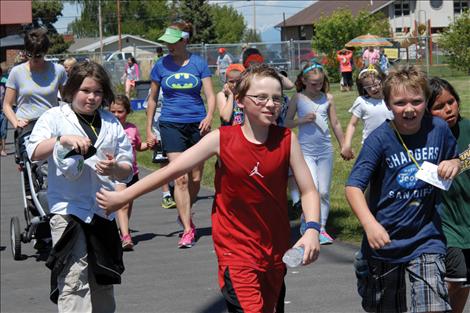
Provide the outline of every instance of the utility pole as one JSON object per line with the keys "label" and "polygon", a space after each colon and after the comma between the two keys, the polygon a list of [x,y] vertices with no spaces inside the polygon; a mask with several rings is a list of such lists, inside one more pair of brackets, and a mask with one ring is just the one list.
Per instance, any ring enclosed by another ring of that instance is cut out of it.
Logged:
{"label": "utility pole", "polygon": [[116,0],[117,2],[117,9],[118,27],[118,47],[119,51],[122,51],[122,47],[121,32],[121,24],[120,7],[120,0]]}
{"label": "utility pole", "polygon": [[253,27],[254,33],[256,36],[256,5],[255,0],[253,0]]}
{"label": "utility pole", "polygon": [[99,0],[98,3],[98,14],[99,28],[100,46],[100,61],[104,60],[103,59],[103,39],[102,26],[102,22],[101,5],[101,0]]}
{"label": "utility pole", "polygon": [[286,29],[286,25],[285,12],[283,12],[283,28],[281,28],[281,35],[282,39],[280,40],[285,41],[286,39],[286,33],[285,35]]}

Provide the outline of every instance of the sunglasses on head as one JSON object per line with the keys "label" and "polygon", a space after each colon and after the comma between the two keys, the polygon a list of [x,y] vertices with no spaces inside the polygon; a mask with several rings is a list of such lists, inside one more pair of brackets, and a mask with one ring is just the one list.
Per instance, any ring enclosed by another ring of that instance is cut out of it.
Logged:
{"label": "sunglasses on head", "polygon": [[36,53],[34,54],[30,52],[27,52],[25,53],[28,58],[41,58],[46,54],[41,52],[40,53]]}

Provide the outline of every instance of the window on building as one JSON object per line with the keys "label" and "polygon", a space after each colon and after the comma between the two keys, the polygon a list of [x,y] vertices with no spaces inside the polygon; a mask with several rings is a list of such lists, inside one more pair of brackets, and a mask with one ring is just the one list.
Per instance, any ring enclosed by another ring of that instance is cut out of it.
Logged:
{"label": "window on building", "polygon": [[470,1],[466,0],[454,0],[454,14],[460,14],[464,11],[469,8],[469,3]]}
{"label": "window on building", "polygon": [[398,32],[402,32],[402,28],[401,27],[397,27],[395,30],[395,32],[400,33]]}
{"label": "window on building", "polygon": [[443,0],[430,0],[430,4],[433,9],[440,9],[443,3]]}
{"label": "window on building", "polygon": [[303,26],[300,26],[299,31],[299,39],[302,40],[306,40],[307,36],[306,38],[306,31],[305,26],[301,25]]}
{"label": "window on building", "polygon": [[399,0],[395,2],[394,6],[395,16],[409,15],[410,13],[410,0]]}

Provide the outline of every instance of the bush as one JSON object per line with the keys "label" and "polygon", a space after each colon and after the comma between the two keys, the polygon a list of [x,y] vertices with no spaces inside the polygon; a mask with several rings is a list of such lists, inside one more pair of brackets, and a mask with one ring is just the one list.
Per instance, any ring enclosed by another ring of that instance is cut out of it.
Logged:
{"label": "bush", "polygon": [[336,54],[334,55],[329,55],[326,63],[324,66],[326,70],[328,77],[330,83],[336,83],[340,82],[341,76],[339,68],[339,63],[336,58]]}
{"label": "bush", "polygon": [[329,56],[325,67],[331,82],[340,82],[339,62],[336,59],[336,51],[342,49],[346,43],[358,36],[369,33],[380,36],[389,37],[389,32],[390,26],[388,21],[382,13],[371,15],[368,11],[363,11],[355,16],[348,10],[340,9],[335,11],[329,16],[323,16],[315,25],[315,34],[312,40],[312,47],[316,50]]}
{"label": "bush", "polygon": [[446,31],[444,31],[438,41],[441,47],[449,54],[448,59],[452,68],[463,70],[470,76],[470,11],[468,10],[452,23]]}

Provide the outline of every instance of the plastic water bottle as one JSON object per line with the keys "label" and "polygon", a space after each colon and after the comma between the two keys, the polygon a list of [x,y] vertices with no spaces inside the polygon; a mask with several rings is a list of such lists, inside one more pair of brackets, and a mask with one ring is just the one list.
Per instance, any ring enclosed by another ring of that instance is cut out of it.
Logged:
{"label": "plastic water bottle", "polygon": [[293,268],[298,267],[302,265],[304,253],[304,249],[302,246],[298,246],[290,249],[285,253],[282,259],[283,261],[288,267]]}
{"label": "plastic water bottle", "polygon": [[354,258],[354,264],[355,274],[357,278],[357,290],[359,294],[359,295],[364,296],[365,294],[366,285],[369,274],[369,269],[367,260],[363,258],[363,254],[362,254],[361,250],[360,250],[355,253]]}

